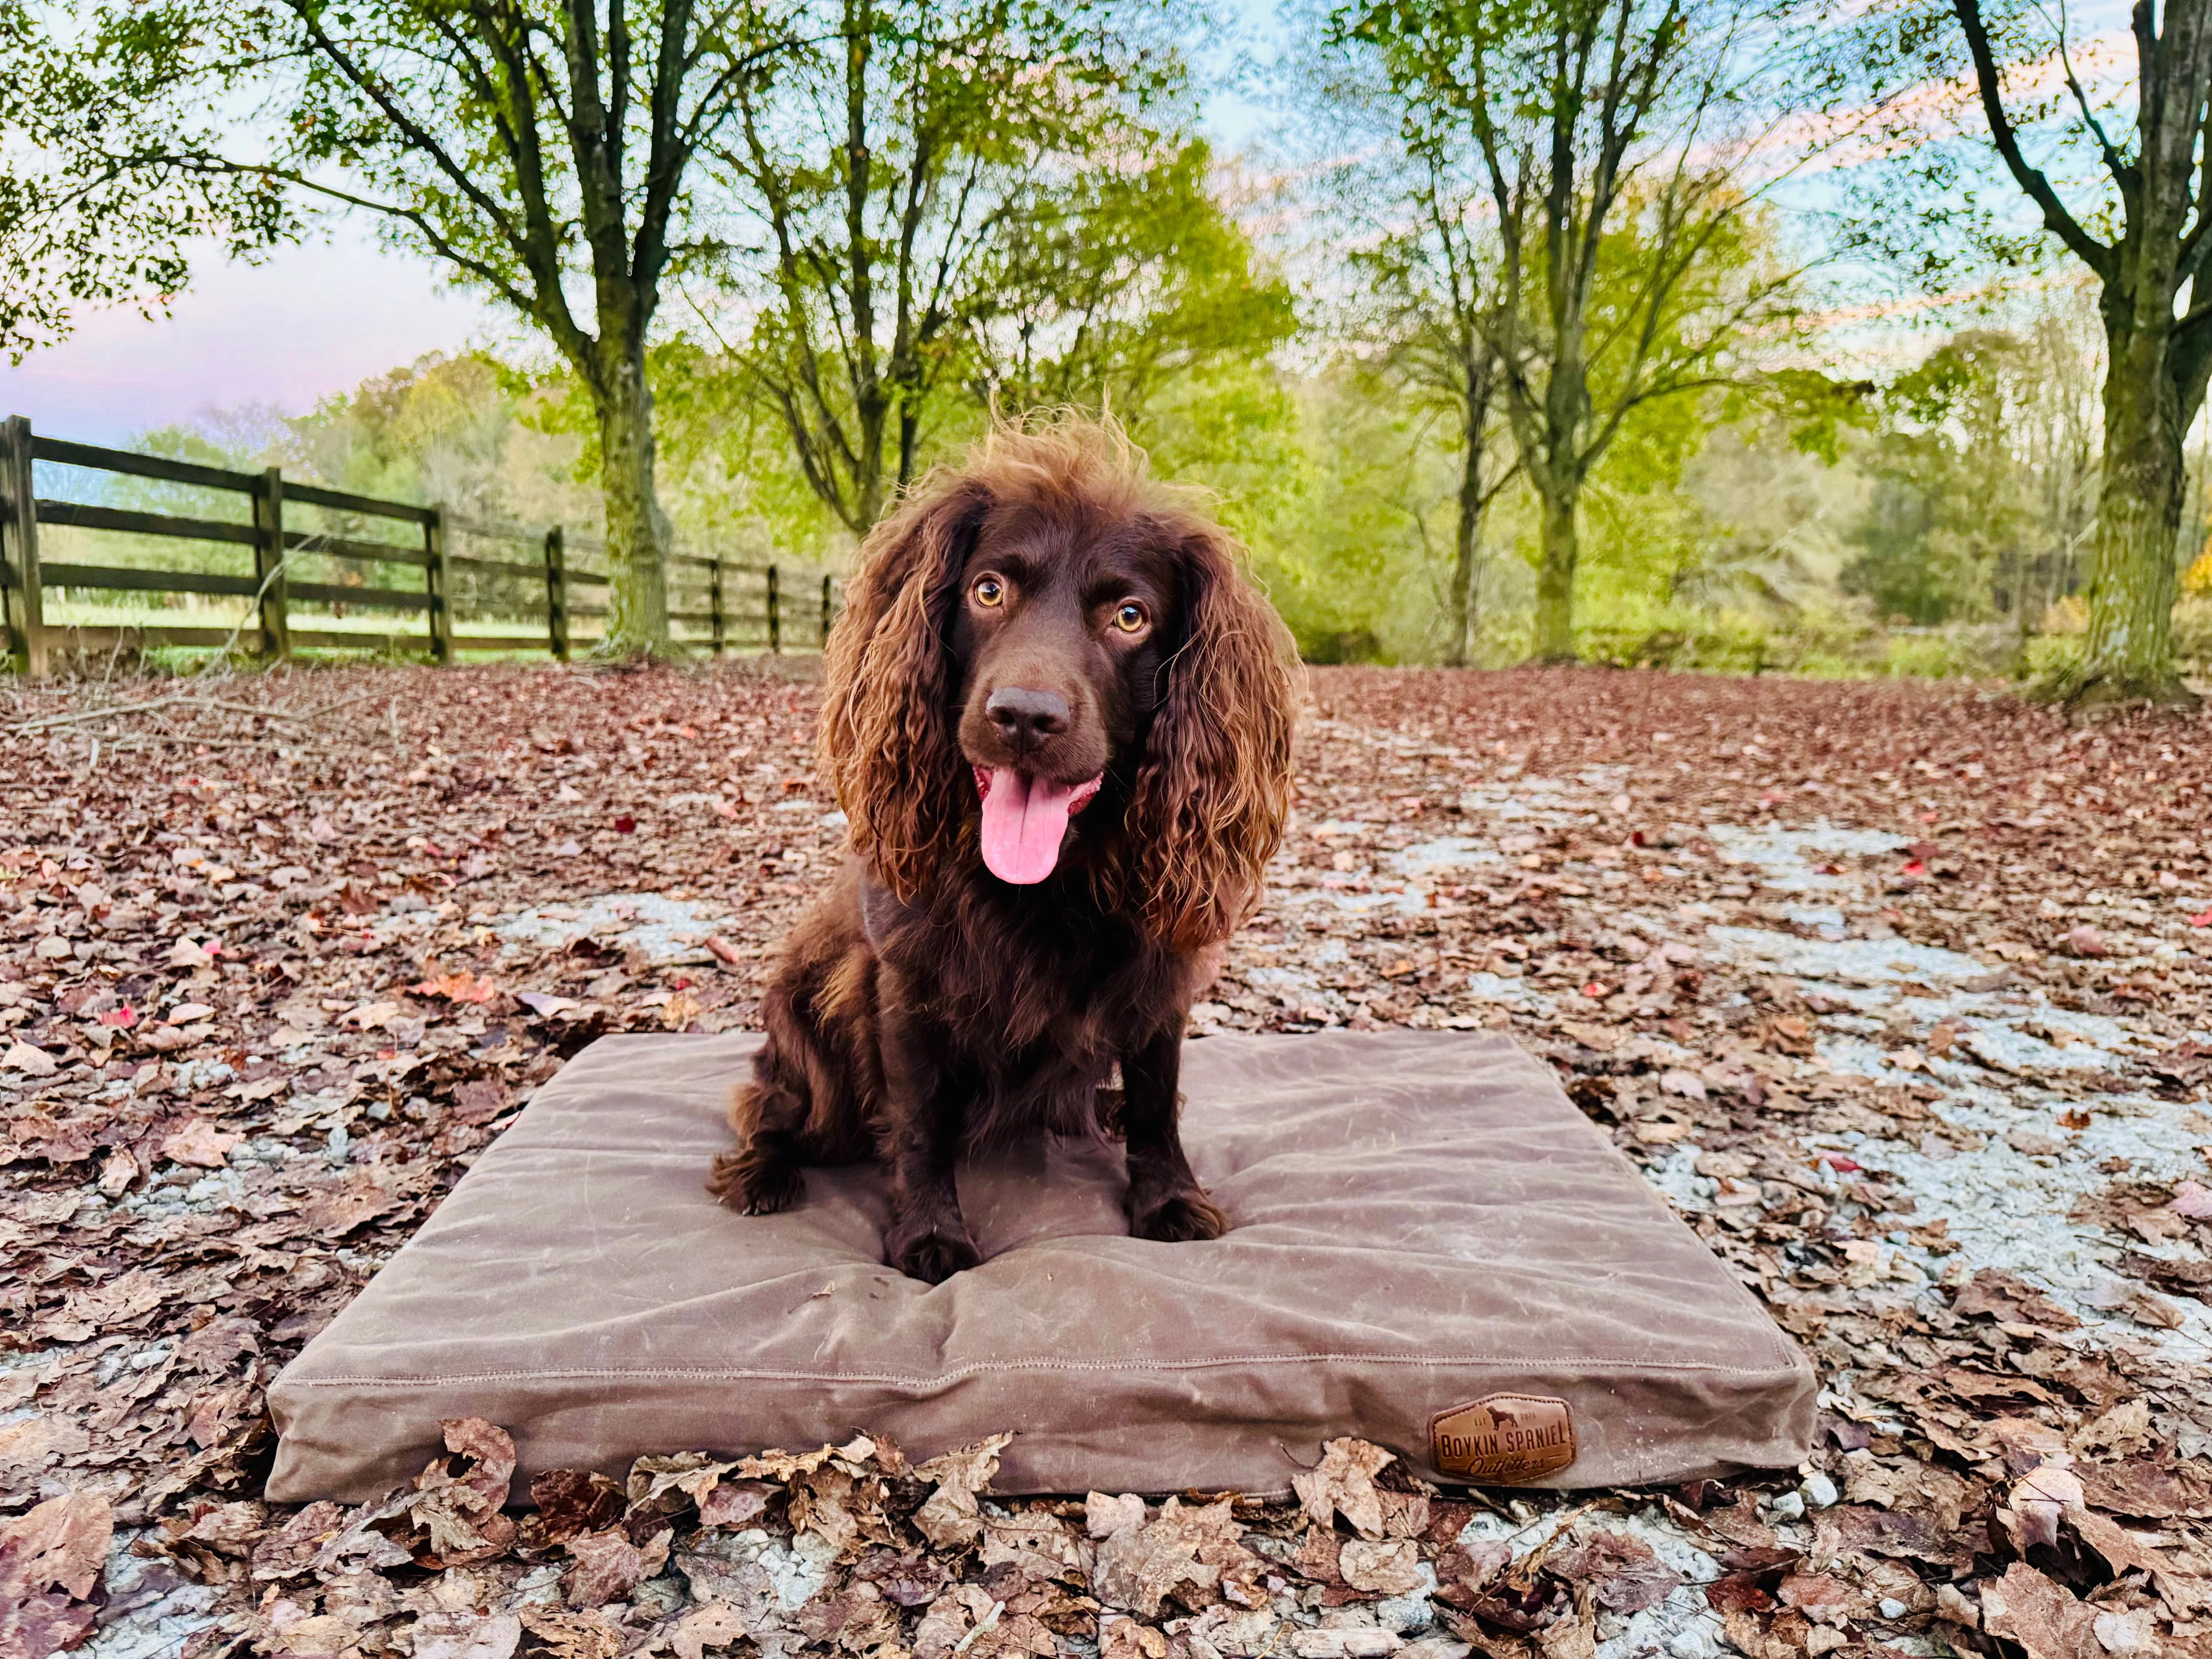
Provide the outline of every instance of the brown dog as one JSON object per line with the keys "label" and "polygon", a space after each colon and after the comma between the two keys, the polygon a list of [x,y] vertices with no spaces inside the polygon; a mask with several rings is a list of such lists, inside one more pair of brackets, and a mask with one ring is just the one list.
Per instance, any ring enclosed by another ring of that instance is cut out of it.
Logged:
{"label": "brown dog", "polygon": [[854,859],[788,938],[763,1009],[768,1040],[732,1110],[740,1147],[716,1160],[709,1190],[749,1214],[781,1211],[800,1196],[802,1165],[876,1159],[890,1177],[886,1260],[909,1275],[936,1283],[980,1260],[959,1208],[953,1170],[963,1148],[1042,1132],[1098,1134],[1107,1081],[1118,1061],[1132,1233],[1165,1241],[1217,1237],[1227,1223],[1194,1177],[1178,1137],[1178,1061],[1186,1016],[1228,936],[1254,906],[1287,809],[1296,672],[1281,624],[1239,572],[1233,539],[1183,494],[1147,480],[1140,457],[1113,429],[1072,419],[993,433],[963,469],[932,474],[868,537],[829,647],[819,764],[849,817]]}

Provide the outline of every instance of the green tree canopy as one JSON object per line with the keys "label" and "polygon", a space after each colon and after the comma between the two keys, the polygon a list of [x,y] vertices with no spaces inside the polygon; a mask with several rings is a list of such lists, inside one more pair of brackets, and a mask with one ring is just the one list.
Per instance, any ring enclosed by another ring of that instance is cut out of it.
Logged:
{"label": "green tree canopy", "polygon": [[1030,403],[1140,398],[1158,374],[1219,352],[1265,351],[1291,328],[1288,291],[1255,275],[1249,246],[1207,191],[1208,151],[1174,135],[1183,75],[1154,9],[1029,0],[835,0],[813,30],[837,46],[792,51],[738,94],[743,117],[714,148],[717,171],[755,226],[728,268],[738,325],[726,330],[729,349],[783,420],[805,477],[842,525],[862,534],[920,464],[929,428],[973,398]]}
{"label": "green tree canopy", "polygon": [[716,265],[727,251],[697,163],[740,113],[740,98],[781,55],[806,48],[807,17],[781,15],[749,0],[162,0],[98,13],[105,60],[171,108],[252,103],[255,118],[135,158],[141,166],[170,165],[282,186],[295,200],[368,210],[395,243],[441,262],[455,280],[494,297],[538,331],[586,388],[598,423],[607,536],[616,570],[608,645],[623,652],[661,649],[667,637],[664,560],[669,528],[657,498],[647,353],[667,285]]}

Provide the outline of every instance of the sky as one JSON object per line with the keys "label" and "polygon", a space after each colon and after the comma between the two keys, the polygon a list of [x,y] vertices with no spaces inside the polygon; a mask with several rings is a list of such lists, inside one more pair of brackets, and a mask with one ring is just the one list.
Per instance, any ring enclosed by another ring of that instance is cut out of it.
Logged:
{"label": "sky", "polygon": [[196,259],[191,288],[173,299],[168,319],[150,320],[129,309],[85,313],[71,337],[10,368],[0,363],[0,404],[51,436],[106,445],[219,408],[269,404],[286,414],[305,413],[319,398],[425,354],[505,339],[513,331],[483,301],[444,285],[435,267],[381,250],[364,224],[349,221],[326,240],[283,250],[258,267],[230,263],[212,248]]}
{"label": "sky", "polygon": [[[258,266],[229,263],[212,246],[198,252],[190,288],[173,299],[167,319],[148,319],[130,310],[83,313],[71,337],[11,368],[0,359],[0,413],[27,416],[35,430],[57,437],[114,447],[152,428],[191,421],[210,410],[260,405],[289,416],[307,412],[317,400],[434,351],[451,353],[477,345],[511,349],[521,341],[509,314],[475,295],[447,285],[435,265],[381,249],[369,224],[357,215],[337,222],[328,238],[280,251]],[[1225,83],[1208,96],[1202,122],[1218,147],[1233,150],[1250,140],[1264,124],[1265,112]],[[1273,35],[1275,0],[1227,0],[1231,38],[1248,44]]]}

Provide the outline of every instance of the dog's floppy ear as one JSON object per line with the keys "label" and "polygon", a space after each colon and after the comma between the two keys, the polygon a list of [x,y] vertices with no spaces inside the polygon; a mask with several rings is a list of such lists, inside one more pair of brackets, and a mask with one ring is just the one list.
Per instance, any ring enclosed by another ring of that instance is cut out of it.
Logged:
{"label": "dog's floppy ear", "polygon": [[951,477],[926,483],[870,532],[825,649],[826,693],[818,742],[818,767],[849,818],[849,842],[881,882],[903,902],[920,898],[933,884],[938,861],[954,843],[972,787],[957,747],[951,708],[952,667],[945,639],[964,562],[990,501],[985,490],[972,482]]}
{"label": "dog's floppy ear", "polygon": [[1181,951],[1193,951],[1226,937],[1257,907],[1266,864],[1279,842],[1289,802],[1291,742],[1299,678],[1286,629],[1240,570],[1236,544],[1226,531],[1194,518],[1170,521],[1182,594],[1182,641],[1164,668],[1165,692],[1155,713],[1128,817],[1133,900],[1150,934]]}

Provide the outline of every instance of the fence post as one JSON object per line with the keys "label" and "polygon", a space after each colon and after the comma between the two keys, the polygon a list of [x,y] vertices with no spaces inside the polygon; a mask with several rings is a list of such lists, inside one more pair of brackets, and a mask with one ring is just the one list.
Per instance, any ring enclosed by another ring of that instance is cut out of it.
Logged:
{"label": "fence post", "polygon": [[8,501],[13,571],[11,584],[0,585],[0,598],[11,593],[7,617],[27,678],[43,678],[50,670],[43,617],[42,586],[39,553],[31,424],[26,416],[9,416],[4,426],[4,492]]}
{"label": "fence post", "polygon": [[709,603],[713,653],[719,658],[725,652],[726,629],[723,558],[720,553],[715,553],[709,561]]}
{"label": "fence post", "polygon": [[772,564],[766,568],[766,612],[769,650],[772,653],[781,653],[781,614],[779,571],[775,565]]}
{"label": "fence post", "polygon": [[449,664],[453,655],[453,634],[450,611],[445,509],[440,506],[432,507],[425,524],[426,586],[430,655],[434,663]]}
{"label": "fence post", "polygon": [[548,611],[549,648],[554,659],[565,662],[571,658],[565,587],[565,542],[563,527],[556,524],[547,530],[544,538],[544,556]]}
{"label": "fence post", "polygon": [[821,642],[826,650],[834,619],[833,576],[826,572],[822,578],[821,606]]}
{"label": "fence post", "polygon": [[264,471],[262,487],[254,498],[254,513],[259,538],[255,545],[257,579],[260,585],[258,611],[263,659],[288,662],[293,654],[289,633],[289,579],[285,568],[285,534],[283,527],[283,490],[281,468],[271,465]]}

